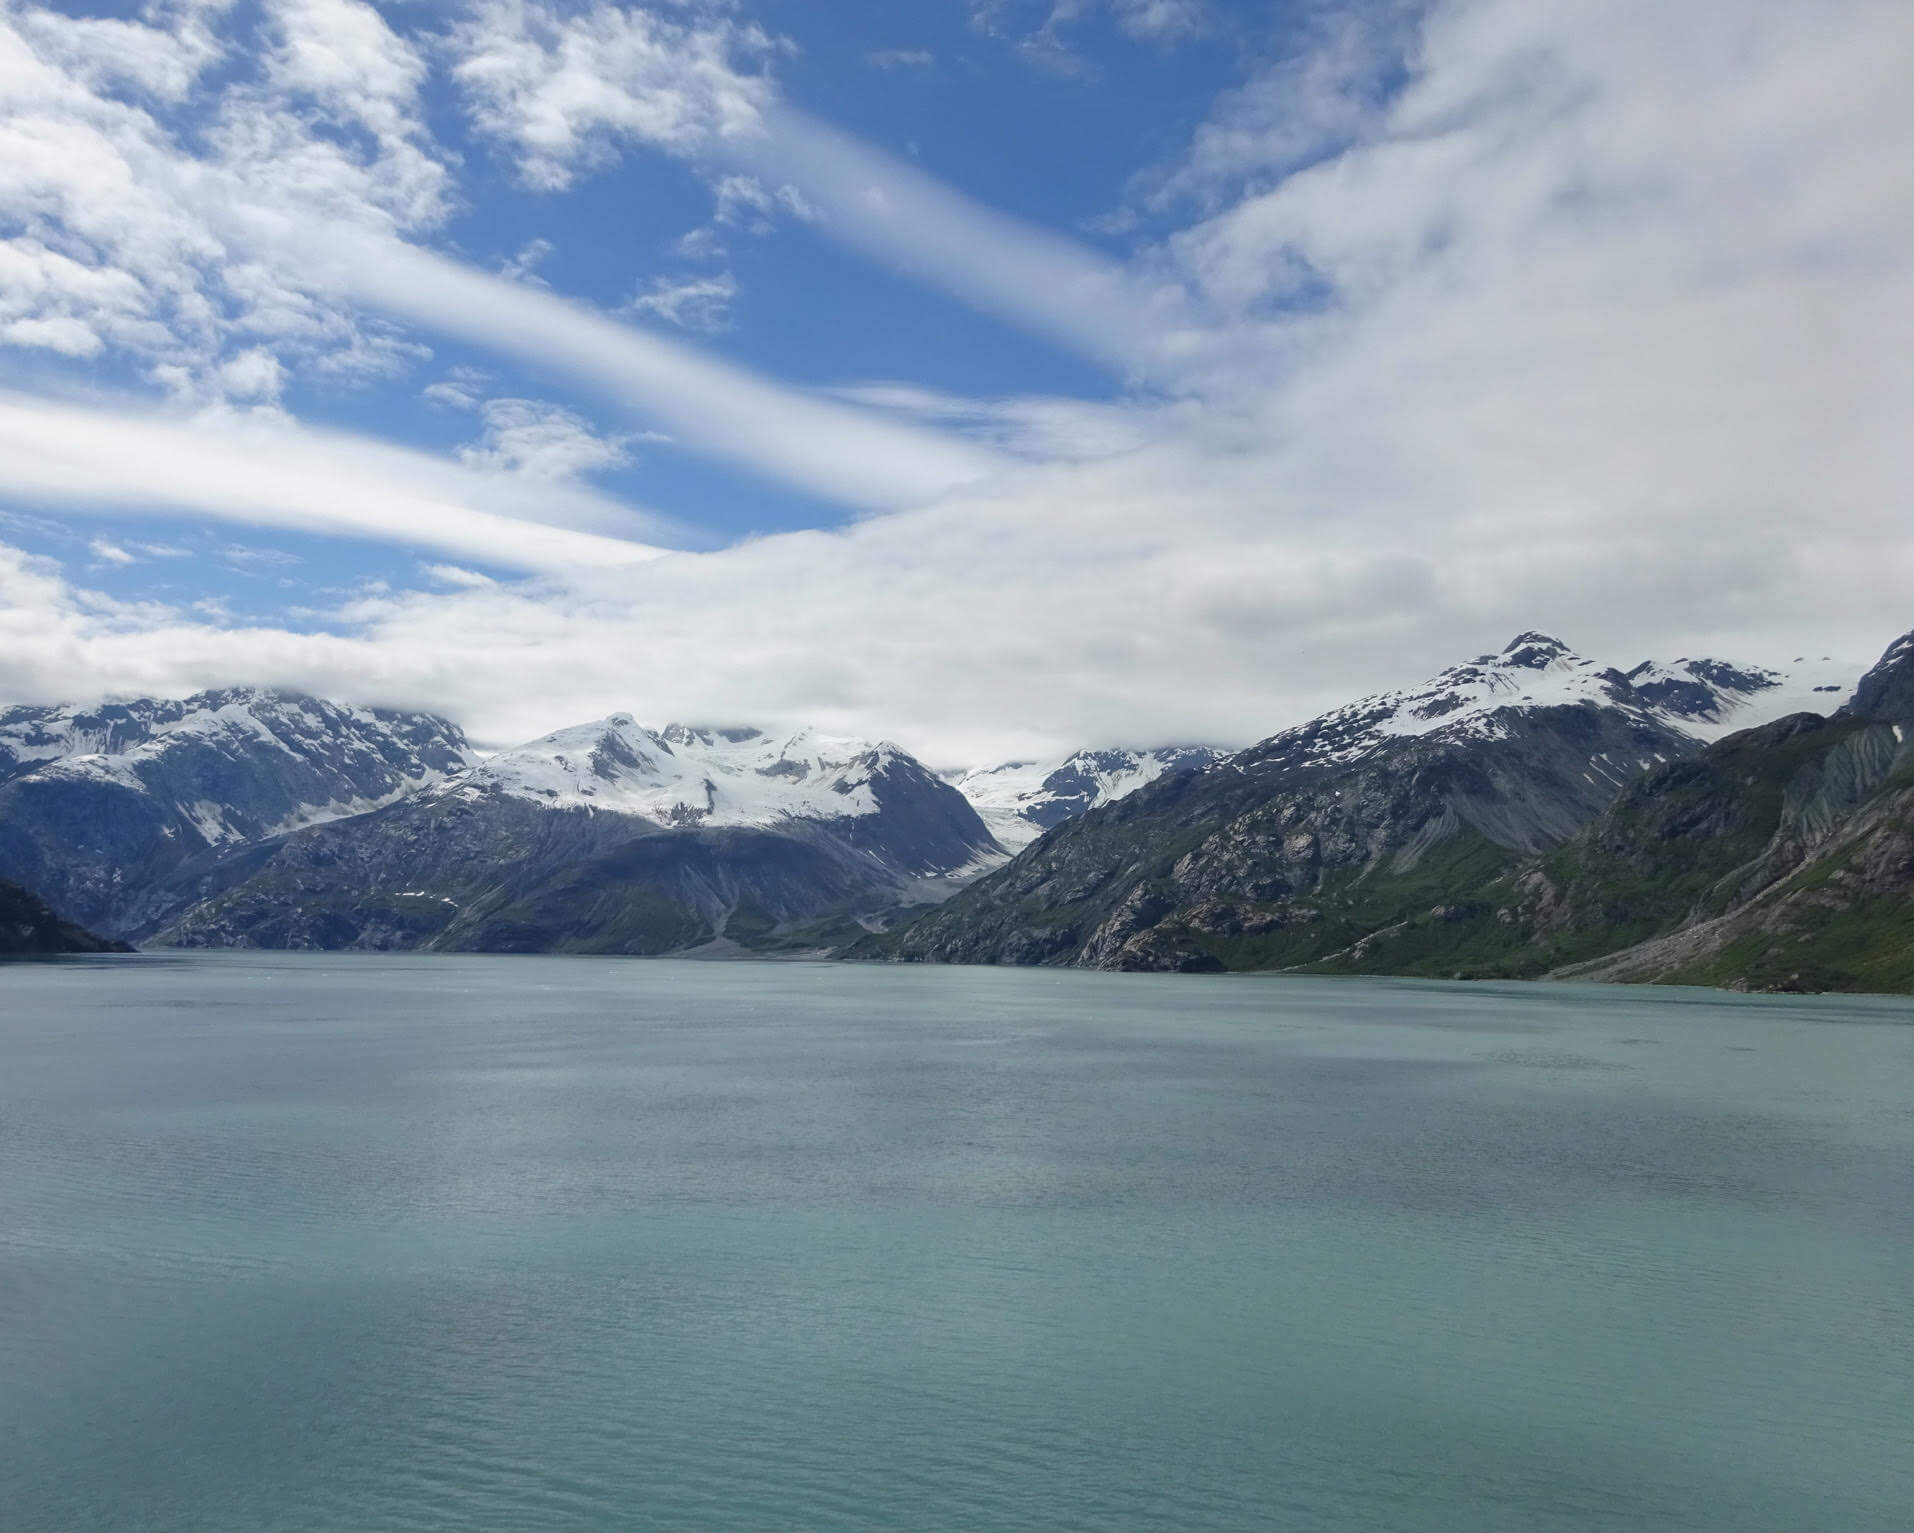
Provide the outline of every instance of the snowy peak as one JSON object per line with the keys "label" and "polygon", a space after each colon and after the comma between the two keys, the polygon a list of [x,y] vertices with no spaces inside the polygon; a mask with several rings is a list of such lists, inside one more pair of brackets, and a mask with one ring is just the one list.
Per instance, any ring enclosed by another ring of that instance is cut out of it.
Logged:
{"label": "snowy peak", "polygon": [[1707,742],[1799,712],[1833,714],[1854,689],[1856,667],[1827,657],[1800,656],[1781,669],[1740,665],[1712,658],[1680,659],[1670,663],[1647,661],[1625,673],[1632,690],[1643,703],[1684,733]]}
{"label": "snowy peak", "polygon": [[1580,656],[1552,636],[1531,631],[1517,636],[1502,651],[1447,669],[1420,686],[1366,697],[1276,736],[1244,753],[1247,760],[1304,760],[1324,764],[1353,762],[1391,739],[1435,735],[1492,739],[1506,735],[1508,713],[1562,707],[1640,708],[1621,673]]}
{"label": "snowy peak", "polygon": [[1014,850],[1030,842],[1045,830],[1092,809],[1121,798],[1170,771],[1201,769],[1226,754],[1209,746],[1172,746],[1143,750],[1116,748],[1079,750],[1066,757],[1007,763],[953,774],[949,779],[973,805],[1000,844]]}
{"label": "snowy peak", "polygon": [[1914,722],[1914,631],[1892,643],[1881,658],[1864,676],[1855,690],[1847,711],[1860,718],[1899,724]]}
{"label": "snowy peak", "polygon": [[439,796],[480,797],[496,793],[560,808],[610,812],[643,818],[662,826],[771,826],[787,820],[840,820],[878,813],[883,779],[902,763],[923,770],[889,743],[829,737],[807,728],[781,736],[746,727],[714,728],[672,723],[657,731],[639,725],[630,714],[619,713],[495,754],[437,790]]}
{"label": "snowy peak", "polygon": [[1355,762],[1392,739],[1426,736],[1488,740],[1507,737],[1519,716],[1558,708],[1603,709],[1698,740],[1709,740],[1799,711],[1833,712],[1851,688],[1852,669],[1827,659],[1800,658],[1786,671],[1739,665],[1711,658],[1643,662],[1626,671],[1582,657],[1553,635],[1532,631],[1515,636],[1501,651],[1446,670],[1419,687],[1374,694],[1273,737],[1243,754],[1243,764],[1262,761],[1332,764]]}
{"label": "snowy peak", "polygon": [[228,687],[180,699],[144,699],[85,706],[15,707],[0,712],[0,781],[34,784],[98,784],[140,793],[179,812],[209,845],[226,845],[374,807],[465,768],[473,758],[458,727],[432,715],[342,705],[293,692]]}
{"label": "snowy peak", "polygon": [[1544,670],[1566,663],[1575,663],[1579,659],[1560,639],[1533,630],[1519,635],[1509,643],[1494,661],[1510,668]]}

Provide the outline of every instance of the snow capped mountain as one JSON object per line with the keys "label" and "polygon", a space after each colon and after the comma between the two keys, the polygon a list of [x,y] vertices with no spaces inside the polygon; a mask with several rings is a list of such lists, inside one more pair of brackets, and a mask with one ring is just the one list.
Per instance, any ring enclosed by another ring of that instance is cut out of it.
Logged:
{"label": "snow capped mountain", "polygon": [[16,707],[0,712],[0,864],[82,923],[115,932],[128,930],[185,895],[171,886],[181,872],[209,858],[291,830],[371,811],[465,768],[474,759],[458,727],[431,715],[345,706],[294,693],[260,689],[226,689],[177,700],[140,700],[91,706]]}
{"label": "snow capped mountain", "polygon": [[181,945],[658,953],[704,947],[813,947],[887,918],[894,909],[941,899],[1004,855],[964,796],[895,746],[827,737],[809,730],[774,735],[751,728],[645,728],[621,713],[498,754],[380,811],[302,830],[224,864],[201,901],[160,932]]}
{"label": "snow capped mountain", "polygon": [[[0,713],[0,780],[107,784],[173,801],[209,845],[230,844],[373,808],[460,770],[474,759],[458,727],[430,715],[347,706],[293,693],[259,689],[225,689],[178,700],[145,699],[91,706],[14,707]],[[260,793],[260,777],[270,780],[268,791]]]}
{"label": "snow capped mountain", "polygon": [[1439,927],[1482,915],[1463,895],[1570,840],[1648,771],[1701,754],[1704,737],[1744,729],[1814,702],[1832,714],[1849,690],[1829,662],[1800,662],[1788,673],[1689,659],[1622,672],[1578,656],[1558,639],[1533,631],[1415,687],[1373,695],[1278,734],[1199,771],[1161,778],[1098,812],[1073,818],[896,935],[869,939],[861,951],[926,961],[1069,964],[1118,969],[1181,970],[1361,962],[1366,946],[1419,920]]}
{"label": "snow capped mountain", "polygon": [[1626,672],[1579,656],[1554,636],[1531,631],[1517,636],[1503,650],[1448,669],[1418,687],[1372,695],[1270,738],[1245,755],[1332,764],[1358,761],[1390,740],[1435,734],[1491,740],[1508,736],[1512,716],[1537,710],[1568,707],[1609,709],[1701,741],[1762,724],[1796,711],[1834,712],[1852,689],[1854,670],[1826,659],[1797,661],[1786,673],[1709,659],[1645,662]]}
{"label": "snow capped mountain", "polygon": [[1796,657],[1785,670],[1737,666],[1714,659],[1681,659],[1669,664],[1644,662],[1625,674],[1635,694],[1685,732],[1707,742],[1799,712],[1832,714],[1854,691],[1858,667],[1826,657]]}
{"label": "snow capped mountain", "polygon": [[1066,757],[1009,763],[952,774],[947,778],[974,806],[999,843],[1014,852],[1060,822],[1123,797],[1170,771],[1197,769],[1209,765],[1226,753],[1209,746],[1171,746],[1139,751],[1127,749],[1080,750]]}
{"label": "snow capped mountain", "polygon": [[913,760],[892,744],[822,736],[809,728],[775,736],[753,728],[694,728],[676,723],[654,732],[623,713],[563,730],[492,756],[435,790],[440,797],[503,794],[551,807],[582,808],[641,817],[661,826],[773,826],[787,820],[839,820],[878,813],[882,779]]}

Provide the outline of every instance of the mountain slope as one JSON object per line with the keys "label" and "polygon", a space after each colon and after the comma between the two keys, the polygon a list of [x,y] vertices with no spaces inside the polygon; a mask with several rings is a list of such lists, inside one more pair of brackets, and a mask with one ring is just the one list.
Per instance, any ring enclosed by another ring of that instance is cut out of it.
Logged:
{"label": "mountain slope", "polygon": [[132,951],[126,944],[98,936],[73,923],[61,919],[37,896],[15,884],[0,879],[0,957],[12,957],[119,952]]}
{"label": "mountain slope", "polygon": [[[1736,985],[1741,988],[1914,990],[1914,633],[1897,641],[1863,680],[1850,703],[1831,719],[1796,718],[1717,746],[1701,764],[1709,774],[1686,795],[1692,806],[1682,827],[1692,866],[1728,865],[1726,872],[1656,934],[1568,971],[1574,977]],[[1655,829],[1616,815],[1583,859],[1583,881],[1598,888],[1638,866]],[[1726,816],[1769,832],[1746,860],[1734,860],[1756,837],[1707,834]],[[1748,761],[1758,788],[1752,792],[1725,770],[1734,757]]]}
{"label": "mountain slope", "polygon": [[1422,687],[1363,699],[1192,774],[1172,777],[1058,827],[1003,868],[891,939],[861,949],[917,960],[1071,964],[1126,969],[1257,967],[1311,962],[1351,946],[1458,882],[1480,883],[1576,833],[1640,770],[1693,753],[1698,744],[1615,670],[1597,667],[1546,635],[1528,633],[1495,654],[1446,671]]}
{"label": "mountain slope", "polygon": [[[1729,734],[1721,726],[1831,686],[1699,661],[1602,673],[1539,635],[1524,635],[1500,655],[1452,669],[1427,687],[1365,700],[1275,738],[1194,778],[1143,794],[1056,831],[990,879],[884,944],[862,946],[908,958],[1075,963],[1118,968],[1294,967],[1326,972],[1644,980],[1787,989],[1914,990],[1914,634],[1896,642],[1832,716],[1800,712]],[[1575,755],[1585,760],[1580,792],[1573,785]]]}
{"label": "mountain slope", "polygon": [[1896,643],[1835,715],[1798,714],[1723,738],[1690,758],[1654,769],[1626,787],[1584,831],[1557,849],[1488,880],[1452,886],[1430,905],[1316,965],[1330,970],[1704,983],[1747,989],[1914,989],[1914,656],[1914,636]]}
{"label": "mountain slope", "polygon": [[290,692],[238,689],[203,693],[183,700],[142,700],[87,709],[18,707],[0,713],[0,873],[23,880],[86,925],[123,935],[185,904],[205,870],[236,849],[294,828],[367,811],[466,767],[473,758],[457,726],[430,715],[349,707]]}
{"label": "mountain slope", "polygon": [[161,930],[159,940],[192,946],[427,947],[446,950],[668,952],[726,940],[753,948],[811,941],[804,928],[823,922],[837,941],[861,918],[947,893],[950,881],[998,851],[985,826],[961,795],[895,746],[753,730],[645,729],[622,713],[506,751],[377,813],[303,830],[232,861],[206,899]]}

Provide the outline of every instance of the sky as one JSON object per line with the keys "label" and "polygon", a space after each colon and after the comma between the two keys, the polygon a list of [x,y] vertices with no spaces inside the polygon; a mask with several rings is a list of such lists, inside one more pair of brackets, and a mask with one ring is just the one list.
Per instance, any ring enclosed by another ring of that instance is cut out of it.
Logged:
{"label": "sky", "polygon": [[78,700],[255,683],[444,713],[493,745],[623,710],[649,722],[799,724],[896,741],[938,766],[972,765],[1091,744],[1246,743],[1369,689],[1406,684],[1536,627],[1613,664],[1707,654],[1777,665],[1807,651],[1867,662],[1914,623],[1914,33],[1905,0],[1307,0],[1259,5],[1211,0],[571,0],[163,0],[54,7],[0,0],[0,701]]}

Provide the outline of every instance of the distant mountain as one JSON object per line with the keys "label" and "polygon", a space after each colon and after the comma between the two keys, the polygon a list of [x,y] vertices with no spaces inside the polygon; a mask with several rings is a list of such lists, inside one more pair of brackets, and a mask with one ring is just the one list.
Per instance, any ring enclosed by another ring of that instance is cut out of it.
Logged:
{"label": "distant mountain", "polygon": [[1210,746],[1170,746],[1144,750],[1117,748],[1079,750],[1066,757],[1013,762],[951,774],[949,780],[966,796],[1002,847],[1016,851],[1063,821],[1118,799],[1168,773],[1202,769],[1226,753]]}
{"label": "distant mountain", "polygon": [[432,715],[344,706],[291,692],[230,688],[178,700],[140,700],[87,707],[13,707],[0,713],[0,873],[37,889],[58,908],[88,926],[123,935],[163,917],[194,897],[196,879],[234,850],[303,826],[365,812],[467,767],[473,758],[458,727]]}
{"label": "distant mountain", "polygon": [[853,950],[914,960],[1068,964],[1121,969],[1214,969],[1360,962],[1382,932],[1443,902],[1451,890],[1473,889],[1568,841],[1643,772],[1695,755],[1707,735],[1763,719],[1802,688],[1842,684],[1705,660],[1619,670],[1582,659],[1552,636],[1530,632],[1494,654],[1451,668],[1419,687],[1367,697],[1190,774],[1170,777],[1055,828],[999,870],[903,930]]}
{"label": "distant mountain", "polygon": [[73,923],[60,919],[39,897],[13,883],[0,880],[0,958],[132,951],[126,944],[98,936]]}
{"label": "distant mountain", "polygon": [[849,950],[917,960],[1076,964],[1117,969],[1311,968],[1324,971],[1672,978],[1756,985],[1913,985],[1914,781],[1905,734],[1914,726],[1914,636],[1900,642],[1853,690],[1832,662],[1802,660],[1781,671],[1704,658],[1609,668],[1533,631],[1418,686],[1364,698],[1228,756],[1203,747],[1094,751],[940,778],[893,744],[746,728],[643,727],[622,713],[480,759],[445,719],[259,690],[0,713],[0,876],[38,890],[75,928],[22,892],[16,929],[88,941],[85,929],[182,945],[617,952]]}
{"label": "distant mountain", "polygon": [[722,943],[758,948],[838,941],[894,907],[941,898],[970,871],[1002,853],[963,795],[893,745],[756,729],[645,728],[621,713],[502,752],[383,810],[295,832],[230,862],[211,896],[164,927],[159,940],[191,946],[343,947],[659,953]]}

